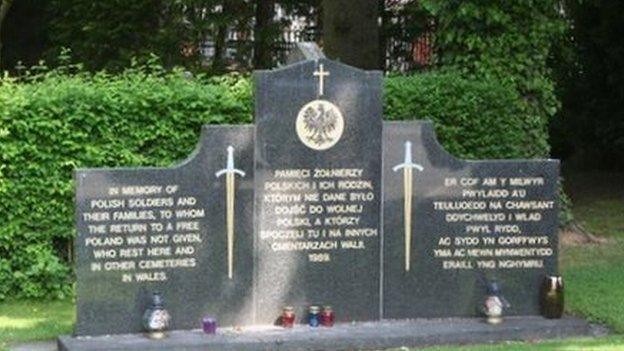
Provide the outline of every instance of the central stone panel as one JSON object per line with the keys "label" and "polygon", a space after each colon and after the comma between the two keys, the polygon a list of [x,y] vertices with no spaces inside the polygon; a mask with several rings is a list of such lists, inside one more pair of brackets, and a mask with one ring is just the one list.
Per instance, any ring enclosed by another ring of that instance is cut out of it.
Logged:
{"label": "central stone panel", "polygon": [[380,262],[381,138],[382,126],[381,73],[360,70],[321,58],[315,61],[307,61],[281,69],[257,72],[255,76],[256,116],[255,159],[255,277],[254,282],[255,320],[258,325],[274,323],[284,306],[294,306],[297,316],[304,318],[307,305],[332,305],[338,322],[380,319]]}

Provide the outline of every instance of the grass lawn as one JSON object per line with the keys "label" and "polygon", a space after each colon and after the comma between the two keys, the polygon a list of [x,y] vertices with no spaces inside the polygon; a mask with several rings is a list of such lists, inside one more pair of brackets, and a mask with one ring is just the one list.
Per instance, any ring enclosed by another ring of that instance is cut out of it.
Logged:
{"label": "grass lawn", "polygon": [[588,173],[576,174],[565,179],[564,185],[574,204],[574,213],[577,220],[594,234],[599,236],[624,239],[624,173],[595,173]]}
{"label": "grass lawn", "polygon": [[61,301],[11,301],[0,303],[0,351],[9,343],[20,341],[54,339],[57,335],[70,333],[75,319],[75,310],[73,301],[69,300]]}
{"label": "grass lawn", "polygon": [[572,339],[548,341],[536,343],[518,343],[510,342],[493,345],[480,345],[456,347],[435,347],[423,349],[419,351],[513,351],[607,351],[620,351],[624,349],[624,335],[616,335],[600,338],[586,338]]}
{"label": "grass lawn", "polygon": [[[612,243],[602,245],[566,248],[563,257],[563,273],[566,284],[566,307],[568,311],[587,317],[591,321],[603,323],[612,328],[614,332],[624,333],[624,240],[620,239]],[[621,347],[624,351],[624,342]]]}
{"label": "grass lawn", "polygon": [[[619,334],[601,338],[570,339],[535,343],[506,343],[494,345],[485,345],[454,347],[438,347],[425,349],[429,351],[484,350],[524,351],[528,350],[581,351],[595,350],[608,351],[624,350],[624,181],[624,174],[582,174],[568,180],[566,187],[575,205],[575,215],[578,221],[594,234],[612,239],[608,244],[564,247],[561,253],[561,266],[565,281],[566,297],[566,309],[570,312],[607,325]],[[4,350],[8,344],[23,341],[52,339],[61,334],[71,333],[75,317],[75,309],[72,300],[50,302],[34,301],[9,301],[0,303],[0,350]]]}

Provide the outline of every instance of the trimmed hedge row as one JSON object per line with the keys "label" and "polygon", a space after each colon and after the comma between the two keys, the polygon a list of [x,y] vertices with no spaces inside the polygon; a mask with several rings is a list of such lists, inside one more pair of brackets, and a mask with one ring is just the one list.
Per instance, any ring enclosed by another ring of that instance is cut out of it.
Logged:
{"label": "trimmed hedge row", "polygon": [[[72,271],[66,257],[67,249],[74,235],[73,170],[78,167],[165,166],[187,157],[194,150],[202,124],[252,123],[252,91],[249,79],[241,76],[226,76],[210,79],[201,77],[189,78],[179,71],[168,72],[136,68],[119,75],[97,74],[67,74],[57,70],[19,81],[5,78],[0,84],[0,300],[8,296],[23,297],[62,297],[72,293]],[[526,125],[534,116],[529,115],[519,94],[511,87],[492,80],[467,80],[452,72],[438,73],[433,72],[409,77],[390,77],[385,80],[385,114],[391,119],[429,118],[434,121],[439,138],[448,150],[459,157],[472,158],[507,158],[545,156],[547,151],[536,155],[527,145],[542,145],[548,135],[543,128],[527,130]]]}
{"label": "trimmed hedge row", "polygon": [[[472,80],[463,78],[452,72],[430,73],[412,76],[399,76],[390,78],[385,81],[385,117],[390,120],[429,119],[434,122],[437,136],[440,141],[449,152],[457,157],[469,159],[519,158],[544,157],[548,155],[547,131],[546,127],[534,122],[540,120],[540,116],[531,115],[530,110],[520,95],[513,87],[491,79]],[[535,145],[544,145],[538,149]]]}

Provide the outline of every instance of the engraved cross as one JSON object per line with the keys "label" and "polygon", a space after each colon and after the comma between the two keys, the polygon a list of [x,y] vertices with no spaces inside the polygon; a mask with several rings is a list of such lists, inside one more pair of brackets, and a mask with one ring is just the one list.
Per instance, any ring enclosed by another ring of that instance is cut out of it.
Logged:
{"label": "engraved cross", "polygon": [[312,74],[315,76],[319,78],[319,96],[322,96],[324,93],[324,79],[325,77],[330,75],[330,72],[326,71],[324,71],[323,64],[319,64],[319,68]]}

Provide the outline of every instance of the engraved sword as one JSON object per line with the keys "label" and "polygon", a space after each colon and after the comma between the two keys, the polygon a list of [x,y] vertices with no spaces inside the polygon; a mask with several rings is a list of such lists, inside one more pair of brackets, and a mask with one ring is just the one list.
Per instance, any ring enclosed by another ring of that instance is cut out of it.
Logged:
{"label": "engraved sword", "polygon": [[225,168],[215,173],[217,178],[225,174],[226,176],[226,228],[227,232],[228,268],[228,278],[233,279],[234,243],[234,209],[235,197],[235,175],[237,174],[244,178],[245,172],[234,167],[234,147],[230,145],[227,148],[227,163]]}
{"label": "engraved sword", "polygon": [[411,255],[411,248],[412,230],[411,226],[412,212],[412,196],[413,192],[412,185],[412,169],[416,169],[423,172],[424,168],[420,165],[412,162],[412,146],[411,142],[407,141],[405,143],[405,151],[404,162],[393,167],[393,171],[396,172],[403,168],[404,182],[404,220],[405,242],[405,271],[410,271]]}

